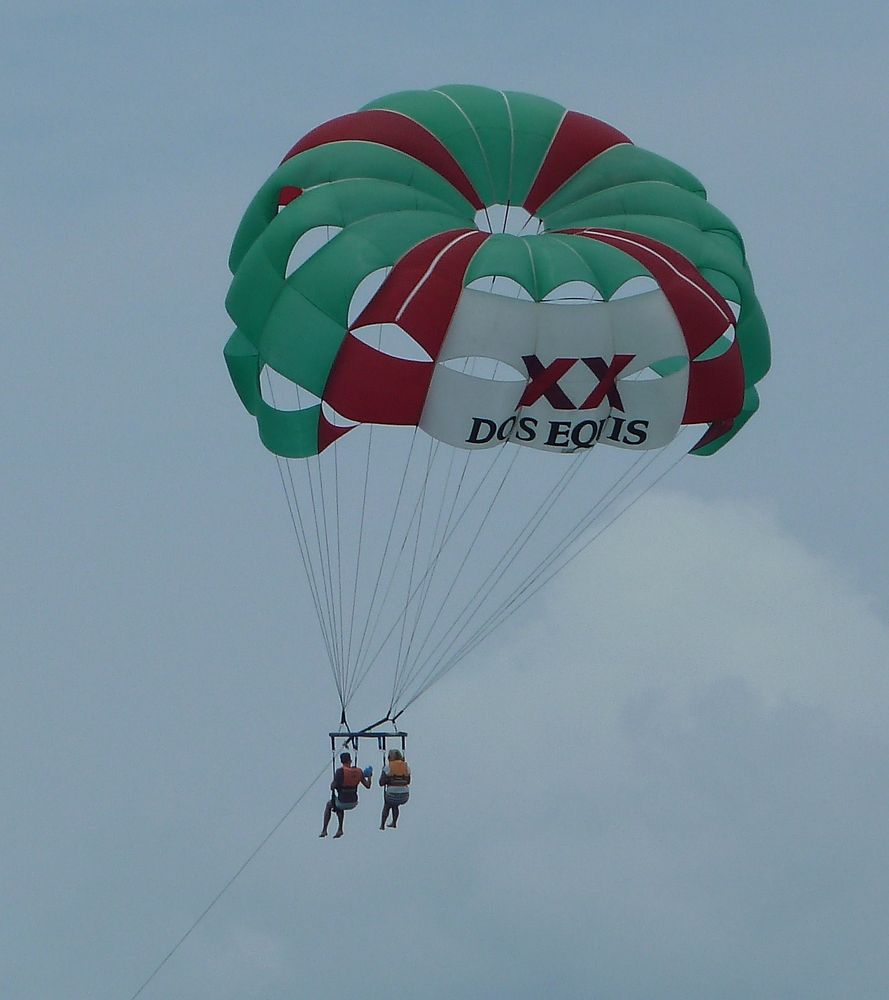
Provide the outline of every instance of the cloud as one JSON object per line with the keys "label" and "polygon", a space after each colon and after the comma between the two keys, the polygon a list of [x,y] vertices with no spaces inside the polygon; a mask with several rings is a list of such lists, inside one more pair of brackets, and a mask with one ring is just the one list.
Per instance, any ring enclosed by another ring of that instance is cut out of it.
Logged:
{"label": "cloud", "polygon": [[[657,495],[631,513],[553,586],[532,613],[430,694],[412,721],[421,780],[400,835],[398,907],[413,897],[411,944],[421,970],[446,938],[460,960],[423,995],[507,996],[734,997],[875,997],[888,969],[878,944],[888,930],[880,906],[887,880],[885,783],[889,775],[889,745],[881,733],[886,695],[887,628],[835,567],[806,551],[768,511],[737,503],[710,504],[677,493]],[[351,891],[375,898],[381,887],[376,878],[359,872]]]}
{"label": "cloud", "polygon": [[[633,509],[590,549],[584,566],[574,566],[547,598],[549,616],[570,619],[570,629],[562,625],[561,649],[571,663],[589,663],[590,692],[601,705],[600,686],[623,696],[659,687],[687,695],[705,684],[735,677],[771,707],[788,699],[881,729],[883,704],[873,694],[888,692],[883,664],[889,637],[868,596],[856,591],[841,568],[811,553],[782,526],[773,512],[747,503],[725,502],[711,504],[676,493],[661,493]],[[593,581],[594,600],[585,590],[585,581]]]}
{"label": "cloud", "polygon": [[887,628],[837,567],[805,550],[769,510],[737,502],[708,503],[676,492],[651,495],[608,532],[521,616],[414,706],[406,720],[416,784],[398,832],[378,832],[379,791],[365,792],[339,843],[316,838],[325,791],[320,785],[153,985],[202,1000],[265,991],[374,989],[430,998],[619,998],[826,1000],[842,995],[878,1000],[886,980],[887,806],[889,743],[883,733]]}

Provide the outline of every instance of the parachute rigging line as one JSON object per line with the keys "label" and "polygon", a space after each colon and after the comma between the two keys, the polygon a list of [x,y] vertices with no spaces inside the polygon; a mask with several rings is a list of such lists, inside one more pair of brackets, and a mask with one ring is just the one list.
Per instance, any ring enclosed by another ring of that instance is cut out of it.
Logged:
{"label": "parachute rigging line", "polygon": [[367,438],[367,446],[360,512],[358,542],[350,619],[348,644],[346,658],[347,665],[351,663],[353,638],[355,625],[355,614],[358,598],[358,583],[360,574],[362,551],[364,539],[365,517],[367,502],[367,490],[369,478],[370,460],[373,438],[374,425],[369,426]]}
{"label": "parachute rigging line", "polygon": [[[439,649],[443,644],[444,636],[422,662],[418,662],[411,678],[411,683],[419,676],[425,677],[420,690],[425,691],[436,680],[442,676],[494,629],[490,629],[480,635],[484,625],[478,627],[472,637],[464,642],[451,659],[447,659],[454,648],[461,634],[468,629],[473,619],[479,616],[484,606],[484,601],[476,603],[476,599],[490,580],[497,575],[503,576],[518,557],[520,553],[530,542],[535,532],[545,521],[546,516],[580,470],[580,459],[567,471],[538,508],[537,514],[529,523],[529,529],[506,550],[487,578],[465,604],[452,626],[455,634],[439,653]],[[538,574],[545,559],[532,570],[525,579],[532,578]],[[475,605],[469,616],[461,623],[462,617]],[[490,614],[488,622],[498,614],[499,608]],[[511,595],[506,596],[503,605],[510,600]],[[441,666],[447,660],[447,666]]]}
{"label": "parachute rigging line", "polygon": [[[411,442],[401,479],[388,531],[385,545],[357,650],[355,663],[353,671],[355,679],[349,692],[350,700],[368,670],[359,667],[369,642],[368,635],[372,638],[376,630],[379,620],[385,611],[387,599],[393,584],[400,554],[403,550],[407,534],[402,542],[382,597],[377,607],[373,627],[370,626],[394,535],[398,516],[418,435],[418,429],[414,428],[411,435]],[[407,527],[408,533],[413,522],[413,513]]]}
{"label": "parachute rigging line", "polygon": [[[412,645],[416,636],[425,602],[432,584],[434,573],[437,563],[433,565],[431,561],[431,557],[439,552],[447,540],[447,525],[439,547],[434,544],[437,532],[433,532],[433,544],[430,549],[430,563],[427,564],[425,574],[425,584],[421,582],[418,586],[418,592],[422,589],[422,596],[417,602],[408,646],[402,657],[400,648],[393,684],[393,688],[397,686],[399,674],[406,667]],[[468,550],[459,569],[453,578],[448,592],[439,604],[439,610],[429,628],[433,629],[452,589],[455,585],[469,554]],[[498,494],[509,475],[515,458],[513,457],[498,487]],[[484,525],[484,518],[477,530],[470,549],[477,539]],[[451,514],[453,514],[460,493],[454,496],[454,501],[451,507]],[[485,516],[485,520],[493,507],[493,499],[489,504]],[[419,523],[416,540],[418,544],[420,535],[420,526]],[[403,628],[407,620],[407,615],[402,620]],[[394,699],[390,706],[390,713],[394,707]],[[444,503],[439,509],[439,520]],[[463,483],[465,478],[461,477],[460,487]],[[412,584],[409,588],[409,594],[413,589]]]}
{"label": "parachute rigging line", "polygon": [[[290,463],[276,455],[276,461],[291,520],[305,571],[310,584],[310,591],[333,673],[342,708],[347,708],[344,700],[343,689],[336,667],[337,657],[335,643],[335,637],[332,633],[333,617],[325,619],[322,609],[317,576],[311,558],[308,534],[303,523],[299,500],[293,477],[293,469]],[[320,573],[329,610],[331,606],[319,541],[319,553]],[[316,532],[314,537],[318,537],[318,523],[317,508],[310,478],[309,480],[311,504],[316,528]],[[272,403],[276,405],[273,382],[266,368],[266,381]],[[288,493],[282,462],[286,466],[292,492]]]}
{"label": "parachute rigging line", "polygon": [[[429,640],[435,623],[430,627],[427,635],[417,654],[417,665],[404,682],[398,692],[396,701],[401,698],[408,686],[422,673],[423,669],[434,656],[436,651],[448,638],[448,630],[456,633],[445,647],[442,657],[447,656],[448,651],[456,642],[459,635],[472,619],[472,613],[466,623],[461,624],[461,620],[468,609],[474,605],[478,597],[494,578],[505,573],[518,556],[522,549],[526,547],[537,530],[545,521],[546,516],[580,470],[581,458],[571,463],[528,520],[525,530],[510,545],[487,575],[477,586],[457,617],[425,660],[420,659]],[[456,583],[455,578],[445,600],[449,598]],[[445,602],[443,602],[436,617],[436,621],[443,611]],[[476,614],[482,604],[476,604]]]}
{"label": "parachute rigging line", "polygon": [[328,653],[328,658],[332,661],[333,655],[324,617],[320,605],[320,598],[317,590],[315,576],[310,564],[303,535],[304,531],[301,525],[301,515],[298,504],[292,501],[287,489],[284,472],[285,460],[275,455],[282,486],[301,557],[308,581],[313,602],[321,629],[323,640]]}
{"label": "parachute rigging line", "polygon": [[[537,570],[516,587],[508,603],[521,596],[560,558],[563,553],[603,516],[619,500],[624,496],[636,480],[663,456],[664,452],[641,454],[630,468],[609,488],[591,509],[563,538],[552,552],[542,561]],[[663,478],[686,454],[686,450],[679,450],[678,454],[657,477],[650,482],[585,542],[579,550],[554,569],[532,592],[535,593],[559,572],[561,568],[587,547]]]}
{"label": "parachute rigging line", "polygon": [[[434,514],[429,514],[429,476],[441,442],[430,440],[419,490],[406,503],[405,488],[415,457],[417,428],[412,429],[410,451],[402,472],[394,511],[388,527],[384,556],[377,571],[372,599],[357,646],[355,642],[358,581],[366,527],[366,507],[374,442],[370,426],[362,466],[358,545],[350,598],[344,598],[342,546],[325,517],[326,498],[333,492],[338,515],[341,498],[338,454],[333,456],[333,484],[319,457],[316,484],[308,461],[306,465],[313,516],[317,527],[319,571],[314,568],[293,474],[293,461],[287,461],[290,490],[281,476],[304,567],[311,563],[310,587],[342,707],[346,708],[394,634],[399,638],[388,715],[412,703],[527,601],[562,567],[558,562],[569,547],[619,500],[638,477],[661,453],[645,452],[560,541],[495,608],[476,600],[494,578],[505,574],[545,522],[546,517],[581,469],[582,456],[575,460],[531,514],[521,532],[477,585],[444,632],[434,641],[435,630],[457,588],[468,560],[522,451],[517,448],[501,449],[467,497],[464,489],[472,452],[467,453],[450,500],[455,458],[451,451],[442,498]],[[464,555],[433,615],[423,615],[441,557],[455,530],[481,496],[486,484],[494,486],[494,493],[486,504]],[[373,648],[405,553],[409,564],[406,599],[382,640]],[[421,559],[422,526],[435,517],[431,546]],[[506,451],[511,453],[499,475],[495,473]],[[406,702],[401,701],[413,684],[420,684]],[[325,592],[326,615],[318,594],[322,585]],[[620,516],[620,511],[601,530]],[[343,633],[334,638],[333,628]]]}
{"label": "parachute rigging line", "polygon": [[[435,441],[430,437],[426,469],[419,501],[419,511],[407,586],[408,593],[413,589],[413,582],[417,566],[420,541],[422,531],[428,485],[435,451]],[[408,620],[408,616],[406,615],[402,618],[396,662],[396,676],[401,668],[404,651]],[[411,641],[417,626],[422,605],[422,601],[418,601],[417,609],[410,635]],[[408,641],[408,650],[411,645]]]}
{"label": "parachute rigging line", "polygon": [[[500,477],[493,476],[501,451],[467,500],[462,493],[466,469],[472,453],[467,454],[457,491],[451,502],[443,533],[439,536],[440,527],[433,531],[434,544],[428,555],[426,567],[418,577],[419,541],[426,512],[428,476],[439,442],[433,442],[427,455],[422,487],[414,501],[406,529],[398,533],[399,551],[394,564],[386,575],[386,565],[398,524],[397,516],[392,519],[387,537],[386,558],[381,562],[375,585],[374,602],[377,614],[366,619],[354,670],[351,655],[335,656],[334,667],[342,704],[346,706],[378,658],[396,628],[400,629],[399,651],[392,685],[394,697],[390,701],[390,716],[410,686],[421,676],[425,678],[417,695],[425,690],[511,615],[513,607],[523,603],[522,596],[576,538],[597,516],[608,494],[564,538],[557,549],[541,562],[482,622],[452,657],[458,640],[485,608],[483,604],[473,605],[476,597],[499,571],[508,569],[544,522],[547,514],[580,469],[580,462],[574,462],[530,517],[520,538],[514,540],[463,606],[459,614],[433,647],[429,647],[436,626],[459,581],[469,555],[478,540],[520,453],[519,449],[505,449],[512,453]],[[463,500],[457,523],[466,516],[488,480],[499,478],[493,497],[488,503],[470,544],[431,622],[425,623],[420,633],[422,613],[440,557],[455,527],[454,515]],[[396,577],[398,561],[409,545],[412,551],[407,598],[401,611],[372,655],[367,654],[371,647],[363,641],[368,635],[372,638],[376,635]],[[368,456],[372,444],[368,437],[368,449],[364,457],[364,480],[362,488],[361,538],[363,534],[364,514],[363,507],[367,492],[370,463]],[[337,613],[328,601],[329,612],[325,634],[345,620],[343,612]],[[402,475],[396,510],[404,505],[404,487],[409,471],[410,460]],[[339,548],[328,542],[325,548],[333,563],[337,558]],[[327,594],[342,593],[342,583],[336,584],[331,580]],[[439,527],[443,520],[444,502],[437,512],[436,523]],[[289,465],[292,492],[296,496],[296,485],[292,478],[292,461]],[[648,453],[637,461],[653,461],[656,456]],[[355,620],[355,603],[353,595],[350,622]],[[320,534],[324,533],[323,515],[318,521]],[[411,669],[406,669],[412,653],[415,664]],[[385,592],[381,601],[377,601],[381,586]],[[412,450],[415,446],[416,428],[412,435]],[[453,464],[453,455],[449,464],[449,479]],[[357,591],[357,581],[351,589],[354,596]],[[341,555],[337,566],[342,571]],[[354,641],[350,636],[350,651]],[[619,490],[612,501],[623,492]]]}
{"label": "parachute rigging line", "polygon": [[[373,626],[369,628],[370,620],[368,616],[359,646],[359,653],[355,679],[352,689],[352,694],[356,691],[374,664],[377,656],[401,621],[401,616],[396,618],[376,654],[369,657],[368,653],[386,608],[387,602],[396,578],[399,559],[404,550],[417,513],[417,501],[409,519],[394,563],[391,568],[383,596],[379,603]],[[380,565],[380,573],[375,590],[374,599],[376,599],[378,587],[390,546],[403,490],[416,441],[416,429],[414,429],[411,442],[411,449],[405,469],[388,536],[383,560]],[[406,602],[402,614],[406,614],[408,606]]]}
{"label": "parachute rigging line", "polygon": [[[455,509],[460,489],[465,478],[470,453],[466,452],[464,456],[463,468],[460,474],[447,517],[443,519],[446,504],[445,500],[451,483],[457,453],[457,449],[451,449],[445,479],[445,485],[442,493],[443,501],[438,509],[435,526],[433,530],[430,553],[437,551],[442,544]],[[393,710],[400,673],[409,656],[415,632],[431,589],[433,574],[427,572],[422,595],[419,601],[415,617],[415,624],[411,634],[411,639],[403,661],[396,664],[396,669],[393,676],[392,693],[390,700],[389,713]]]}
{"label": "parachute rigging line", "polygon": [[328,523],[327,503],[325,499],[324,488],[323,463],[319,462],[317,467],[321,515],[323,530],[324,547],[326,556],[326,574],[330,587],[330,612],[332,629],[334,637],[334,647],[337,654],[335,668],[341,677],[343,670],[340,653],[340,648],[336,641],[337,639],[341,640],[341,630],[338,626],[336,618],[333,588],[332,570],[332,562],[330,548],[330,534]]}
{"label": "parachute rigging line", "polygon": [[[494,496],[488,505],[484,515],[461,562],[457,573],[453,578],[425,637],[417,655],[420,656],[442,614],[447,603],[450,598],[479,538],[489,516],[494,510],[497,499],[505,485],[509,476],[513,469],[518,458],[519,450],[515,449],[508,467],[500,483]],[[449,630],[459,633],[460,629],[459,623],[463,611],[439,640],[439,645],[447,640]],[[468,604],[471,605],[486,583],[490,579],[490,575],[480,584],[470,598]],[[417,675],[417,667],[405,678],[404,687]],[[404,692],[402,687],[398,697]]]}
{"label": "parachute rigging line", "polygon": [[[434,571],[444,552],[447,543],[454,533],[480,492],[482,487],[503,455],[505,449],[499,449],[497,455],[465,504],[439,548],[432,557],[424,575],[405,599],[404,605],[376,650],[366,663],[360,680],[365,678],[369,670],[378,659],[387,643],[418,595],[427,576]],[[516,452],[512,457],[494,495],[499,492],[516,458]],[[485,519],[490,511],[490,503],[486,509]]]}
{"label": "parachute rigging line", "polygon": [[664,453],[638,457],[634,466],[645,463],[614,496],[601,508],[602,501],[593,509],[597,511],[592,517],[585,518],[566,535],[553,554],[545,559],[546,566],[540,566],[527,576],[446,662],[442,656],[437,662],[439,668],[427,673],[420,687],[400,708],[396,716],[401,714],[432,686],[462,660],[465,656],[516,612],[566,566],[581,554],[681,461],[688,452],[682,451],[649,483],[608,521],[602,525],[574,551],[543,577],[549,567],[620,498],[638,477]]}
{"label": "parachute rigging line", "polygon": [[[551,579],[584,551],[606,530],[630,509],[669,473],[688,453],[681,450],[676,458],[671,460],[668,465],[625,506],[618,510],[610,520],[599,528],[594,535],[584,540],[580,547],[569,555],[551,571],[547,577],[539,582],[532,592],[521,603],[523,604]],[[593,522],[574,532],[572,538],[547,560],[549,566],[568,549]],[[650,466],[664,455],[662,451],[648,461],[627,484],[627,488]],[[625,489],[608,503],[608,507],[621,496]]]}

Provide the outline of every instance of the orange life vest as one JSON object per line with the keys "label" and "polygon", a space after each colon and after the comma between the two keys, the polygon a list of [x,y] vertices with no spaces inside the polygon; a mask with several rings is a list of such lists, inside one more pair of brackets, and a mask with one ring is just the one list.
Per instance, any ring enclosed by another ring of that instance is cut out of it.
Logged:
{"label": "orange life vest", "polygon": [[393,759],[388,762],[386,768],[389,780],[386,784],[395,785],[406,785],[410,776],[410,770],[406,762],[402,760]]}

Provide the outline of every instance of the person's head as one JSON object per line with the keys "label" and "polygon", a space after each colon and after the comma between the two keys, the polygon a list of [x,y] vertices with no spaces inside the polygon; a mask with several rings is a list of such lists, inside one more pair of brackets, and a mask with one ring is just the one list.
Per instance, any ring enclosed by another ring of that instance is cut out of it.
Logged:
{"label": "person's head", "polygon": [[403,760],[404,758],[402,751],[398,749],[394,748],[388,751],[388,758],[390,761],[395,760]]}
{"label": "person's head", "polygon": [[350,752],[342,752],[340,755],[340,760],[342,764],[347,766],[351,764],[352,760]]}

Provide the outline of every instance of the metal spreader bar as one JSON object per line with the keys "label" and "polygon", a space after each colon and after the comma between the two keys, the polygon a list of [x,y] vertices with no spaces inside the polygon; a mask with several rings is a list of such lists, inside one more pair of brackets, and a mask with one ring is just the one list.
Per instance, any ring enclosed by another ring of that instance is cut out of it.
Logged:
{"label": "metal spreader bar", "polygon": [[378,751],[385,752],[389,745],[388,741],[400,741],[400,747],[403,752],[406,748],[406,741],[408,734],[402,731],[379,731],[371,728],[359,731],[342,731],[329,733],[332,754],[336,752],[337,740],[341,741],[340,747],[353,746],[357,752],[360,740],[376,739]]}

